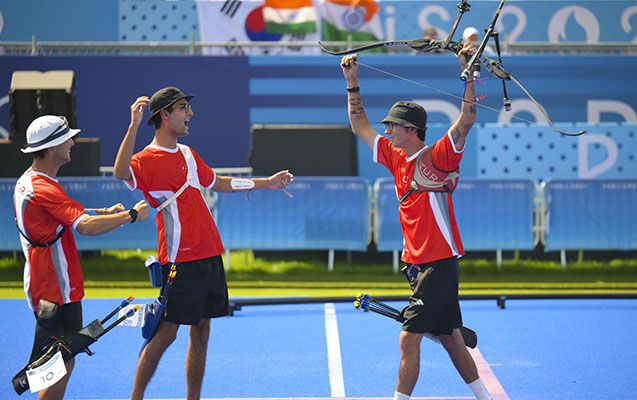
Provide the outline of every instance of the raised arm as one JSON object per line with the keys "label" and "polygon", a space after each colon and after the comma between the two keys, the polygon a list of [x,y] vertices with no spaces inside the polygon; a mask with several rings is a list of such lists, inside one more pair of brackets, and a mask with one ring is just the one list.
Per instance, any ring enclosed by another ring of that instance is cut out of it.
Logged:
{"label": "raised arm", "polygon": [[137,132],[142,121],[144,110],[148,105],[150,101],[148,97],[144,96],[138,98],[130,108],[131,110],[131,121],[126,134],[120,146],[115,162],[113,174],[117,179],[124,180],[128,180],[132,178],[129,168],[133,154]]}
{"label": "raised arm", "polygon": [[341,64],[342,70],[347,83],[348,101],[348,113],[351,126],[353,133],[363,141],[367,145],[372,149],[377,132],[372,128],[367,116],[361,99],[360,88],[358,82],[358,56],[354,54],[342,57]]}
{"label": "raised arm", "polygon": [[[460,115],[457,121],[452,126],[450,130],[453,141],[456,149],[459,150],[463,149],[466,140],[466,136],[476,120],[476,108],[477,110],[475,85],[473,77],[470,77],[465,83],[462,106]],[[471,55],[475,53],[475,49],[470,42],[466,42],[459,54],[459,58],[462,71],[466,70],[467,62],[465,55]]]}

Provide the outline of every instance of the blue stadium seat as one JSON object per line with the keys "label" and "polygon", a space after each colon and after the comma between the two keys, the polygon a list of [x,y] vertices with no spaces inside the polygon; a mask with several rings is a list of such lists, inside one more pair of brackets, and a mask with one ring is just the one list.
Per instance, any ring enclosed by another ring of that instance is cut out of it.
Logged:
{"label": "blue stadium seat", "polygon": [[356,177],[295,177],[295,181],[287,188],[295,198],[289,198],[280,190],[263,190],[250,192],[248,200],[246,193],[216,194],[215,215],[225,249],[282,250],[341,250],[366,251],[369,240],[369,221],[370,217],[369,200],[370,185],[368,180]]}
{"label": "blue stadium seat", "polygon": [[[533,201],[535,194],[534,182],[530,180],[493,180],[461,178],[453,196],[455,214],[465,250],[529,250],[534,248],[533,225]],[[379,251],[402,250],[402,236],[398,216],[398,202],[392,178],[381,178],[376,181],[375,192],[377,207],[375,230],[375,239]]]}
{"label": "blue stadium seat", "polygon": [[637,248],[637,180],[591,180],[557,179],[545,182],[544,195],[547,202],[547,228],[545,242],[545,251],[568,250],[633,250]]}
{"label": "blue stadium seat", "polygon": [[[59,177],[59,181],[69,196],[87,208],[96,208],[109,207],[117,203],[122,203],[126,208],[130,208],[144,197],[139,190],[131,191],[120,181],[112,177]],[[129,249],[157,249],[157,234],[155,222],[155,211],[151,208],[148,220],[125,225],[106,234],[95,236],[87,236],[76,233],[74,234],[78,250]],[[9,223],[2,223],[0,230],[0,250],[10,251],[21,250],[18,231],[15,226],[12,196],[17,178],[1,178],[0,183],[0,219]]]}

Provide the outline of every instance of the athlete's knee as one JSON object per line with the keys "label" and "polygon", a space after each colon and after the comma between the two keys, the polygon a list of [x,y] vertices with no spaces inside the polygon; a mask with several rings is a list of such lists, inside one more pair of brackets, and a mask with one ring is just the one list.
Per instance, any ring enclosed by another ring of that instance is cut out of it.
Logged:
{"label": "athlete's knee", "polygon": [[177,324],[163,320],[161,320],[157,329],[157,331],[153,339],[164,343],[166,347],[173,343],[176,339],[179,326],[179,324]]}
{"label": "athlete's knee", "polygon": [[466,351],[465,343],[462,339],[462,337],[457,329],[454,329],[451,335],[447,335],[443,334],[439,335],[440,342],[447,352],[451,355],[456,354],[461,351]]}
{"label": "athlete's knee", "polygon": [[198,324],[190,327],[190,333],[191,341],[196,340],[202,342],[207,342],[209,337],[210,331],[210,319],[202,318]]}
{"label": "athlete's knee", "polygon": [[414,333],[405,331],[401,331],[399,342],[400,349],[403,354],[408,354],[414,352],[418,350],[424,334],[418,333]]}

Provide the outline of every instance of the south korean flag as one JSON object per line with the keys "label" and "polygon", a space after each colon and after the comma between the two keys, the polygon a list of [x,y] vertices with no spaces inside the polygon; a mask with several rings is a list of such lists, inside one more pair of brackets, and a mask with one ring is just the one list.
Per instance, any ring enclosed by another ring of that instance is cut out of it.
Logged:
{"label": "south korean flag", "polygon": [[275,34],[266,32],[263,14],[263,1],[219,0],[197,0],[200,31],[200,38],[203,43],[211,42],[215,45],[203,47],[203,55],[231,55],[238,56],[272,54],[318,54],[320,50],[317,46],[246,46],[241,43],[258,42],[280,42],[319,41],[319,33],[311,33],[291,35],[287,34]]}

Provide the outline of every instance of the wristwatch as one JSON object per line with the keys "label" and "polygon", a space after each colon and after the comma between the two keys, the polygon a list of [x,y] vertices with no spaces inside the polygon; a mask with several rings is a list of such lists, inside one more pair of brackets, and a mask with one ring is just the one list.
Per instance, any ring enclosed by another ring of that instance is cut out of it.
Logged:
{"label": "wristwatch", "polygon": [[136,220],[138,215],[138,211],[133,208],[129,209],[129,212],[128,212],[132,219],[130,222],[130,223],[134,223]]}

